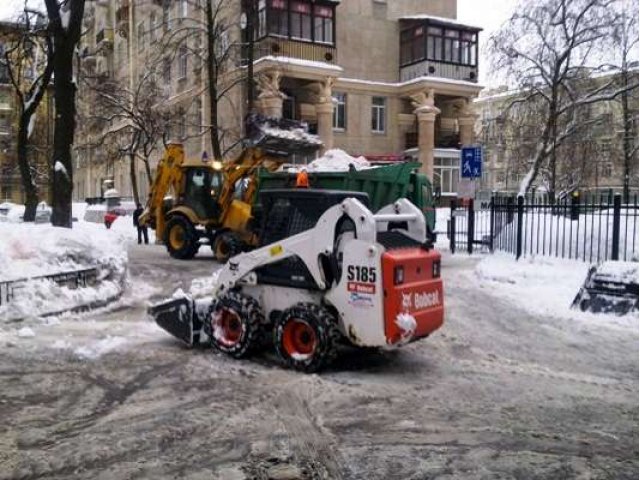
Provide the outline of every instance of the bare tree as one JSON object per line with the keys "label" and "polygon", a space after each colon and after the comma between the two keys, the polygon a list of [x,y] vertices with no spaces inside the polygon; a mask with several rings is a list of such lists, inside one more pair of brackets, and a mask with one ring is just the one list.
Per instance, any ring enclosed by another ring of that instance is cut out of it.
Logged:
{"label": "bare tree", "polygon": [[238,85],[245,81],[246,77],[244,70],[240,67],[243,44],[231,42],[236,37],[240,19],[239,2],[232,0],[213,0],[202,2],[194,0],[183,0],[179,5],[186,4],[191,10],[191,14],[173,20],[170,28],[163,36],[158,46],[158,59],[172,60],[177,57],[183,60],[187,54],[194,66],[201,66],[206,72],[206,88],[210,123],[204,126],[204,133],[209,133],[212,153],[215,158],[222,158],[230,145],[234,145],[240,133],[236,126],[225,125],[220,119],[220,105]]}
{"label": "bare tree", "polygon": [[[614,50],[617,54],[618,64],[613,66],[619,73],[618,77],[619,87],[623,90],[619,98],[622,110],[622,126],[623,134],[622,139],[623,161],[623,195],[625,204],[629,201],[629,195],[632,164],[636,162],[638,154],[638,146],[634,139],[637,134],[632,127],[634,122],[638,117],[637,108],[635,112],[630,108],[630,100],[637,105],[638,101],[638,70],[637,57],[639,33],[638,28],[638,10],[636,2],[625,1],[620,4],[619,20],[613,35]],[[631,66],[635,59],[635,69]]]}
{"label": "bare tree", "polygon": [[74,54],[81,35],[82,20],[84,12],[85,0],[44,0],[49,21],[49,33],[52,38],[54,49],[54,64],[53,71],[55,78],[55,88],[54,93],[56,113],[54,131],[54,136],[52,198],[52,225],[71,228],[72,224],[71,206],[73,186],[73,170],[71,148],[73,144],[76,124],[75,118],[76,110],[76,92],[77,88],[74,77]]}
{"label": "bare tree", "polygon": [[115,150],[116,155],[129,161],[131,182],[135,201],[140,204],[137,174],[135,166],[138,159],[144,163],[147,176],[147,183],[151,184],[151,171],[149,159],[159,145],[167,141],[167,133],[182,112],[176,109],[167,108],[164,104],[162,90],[156,80],[156,72],[152,69],[143,72],[136,84],[131,88],[126,79],[122,81],[86,76],[83,81],[92,102],[91,108],[85,113],[87,120],[98,123],[103,127],[101,133],[93,142],[93,147],[109,143]]}
{"label": "bare tree", "polygon": [[0,60],[0,65],[5,66],[19,106],[17,145],[17,154],[18,166],[25,195],[25,212],[23,218],[25,222],[34,222],[39,196],[36,178],[38,174],[35,158],[30,158],[29,148],[37,117],[37,111],[47,91],[53,71],[53,50],[52,41],[47,31],[47,23],[42,13],[30,10],[25,2],[24,8],[5,44],[4,55]]}
{"label": "bare tree", "polygon": [[558,159],[560,147],[588,127],[597,123],[599,119],[586,117],[582,114],[590,105],[616,98],[629,87],[616,87],[614,80],[597,82],[592,81],[594,73],[601,71],[605,62],[601,60],[605,54],[599,47],[607,44],[619,19],[614,7],[621,0],[523,0],[516,12],[500,31],[491,37],[489,47],[495,67],[504,72],[515,82],[522,93],[514,102],[530,106],[539,112],[536,149],[529,161],[529,171],[520,184],[521,195],[530,190],[540,175],[544,177],[542,183],[547,184],[550,197],[555,199],[558,188]]}

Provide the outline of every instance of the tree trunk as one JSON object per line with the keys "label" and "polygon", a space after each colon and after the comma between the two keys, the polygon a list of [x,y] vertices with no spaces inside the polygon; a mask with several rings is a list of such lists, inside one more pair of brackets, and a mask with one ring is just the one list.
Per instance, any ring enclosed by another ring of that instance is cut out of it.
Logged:
{"label": "tree trunk", "polygon": [[52,224],[56,226],[72,228],[72,214],[71,209],[73,185],[73,170],[71,150],[74,141],[76,104],[76,87],[73,76],[74,66],[74,52],[81,35],[81,25],[84,12],[85,0],[70,0],[66,3],[67,13],[67,21],[65,26],[61,18],[60,6],[57,0],[45,0],[50,23],[50,31],[54,37],[55,119],[54,130],[52,200]]}
{"label": "tree trunk", "polygon": [[137,180],[137,176],[135,167],[136,161],[136,155],[132,153],[129,155],[130,159],[130,175],[134,200],[137,206],[141,203],[140,201]]}
{"label": "tree trunk", "polygon": [[20,116],[17,144],[17,154],[18,162],[22,183],[26,198],[25,205],[25,212],[23,218],[24,222],[33,222],[35,218],[38,201],[38,192],[36,182],[29,162],[28,153],[28,130],[31,116],[22,112]]}
{"label": "tree trunk", "polygon": [[214,29],[213,8],[211,0],[206,2],[207,42],[207,74],[209,102],[210,124],[209,131],[213,157],[216,160],[222,160],[222,151],[218,131],[218,114],[217,69],[215,63],[215,45],[216,39]]}

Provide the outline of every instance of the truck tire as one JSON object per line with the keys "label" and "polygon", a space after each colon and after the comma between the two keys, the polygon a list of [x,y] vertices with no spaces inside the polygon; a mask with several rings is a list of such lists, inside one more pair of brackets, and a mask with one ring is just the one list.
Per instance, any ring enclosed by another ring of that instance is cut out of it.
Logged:
{"label": "truck tire", "polygon": [[223,232],[215,238],[212,248],[217,261],[224,264],[232,257],[242,252],[243,248],[243,242],[232,232]]}
{"label": "truck tire", "polygon": [[274,330],[274,341],[277,353],[284,363],[291,368],[308,373],[317,372],[331,363],[337,355],[337,345],[341,337],[335,317],[326,309],[318,305],[307,303],[300,303],[293,307],[285,310],[276,322]]}
{"label": "truck tire", "polygon": [[195,256],[199,248],[199,241],[197,232],[191,221],[181,215],[172,216],[167,222],[164,241],[170,256],[177,259],[190,259]]}
{"label": "truck tire", "polygon": [[211,343],[214,348],[234,358],[242,358],[251,354],[262,345],[262,328],[265,322],[264,315],[258,302],[253,298],[240,292],[230,291],[220,298],[212,307],[209,315],[207,328]]}

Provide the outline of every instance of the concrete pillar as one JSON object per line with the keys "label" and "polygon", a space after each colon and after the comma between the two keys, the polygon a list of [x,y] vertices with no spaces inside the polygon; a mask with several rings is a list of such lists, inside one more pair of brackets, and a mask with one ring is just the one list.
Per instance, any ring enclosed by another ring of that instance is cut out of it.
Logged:
{"label": "concrete pillar", "polygon": [[417,109],[415,112],[418,118],[418,138],[419,160],[422,165],[421,170],[433,184],[434,168],[435,127],[436,115],[440,113],[439,108],[432,106],[424,106]]}
{"label": "concrete pillar", "polygon": [[321,151],[321,154],[333,148],[333,119],[334,105],[330,101],[325,103],[320,103],[316,104],[316,110],[318,130],[318,135],[323,143],[323,147]]}
{"label": "concrete pillar", "polygon": [[261,98],[260,102],[262,114],[269,117],[278,118],[282,118],[283,108],[283,98],[280,96],[271,96],[269,97]]}
{"label": "concrete pillar", "polygon": [[464,146],[472,145],[476,142],[474,129],[475,121],[475,116],[468,115],[470,116],[459,117],[458,122],[460,138],[460,143]]}

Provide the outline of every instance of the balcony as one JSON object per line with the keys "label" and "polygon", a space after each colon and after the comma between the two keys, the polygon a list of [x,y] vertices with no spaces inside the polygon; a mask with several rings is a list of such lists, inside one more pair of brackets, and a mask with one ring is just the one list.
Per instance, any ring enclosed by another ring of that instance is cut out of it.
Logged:
{"label": "balcony", "polygon": [[443,62],[428,60],[421,62],[417,63],[400,68],[400,81],[403,82],[409,81],[419,77],[428,76],[461,80],[477,83],[478,74],[478,70],[476,66],[461,65]]}
{"label": "balcony", "polygon": [[254,51],[255,61],[265,56],[284,57],[288,57],[312,61],[321,62],[337,65],[337,49],[333,45],[292,40],[275,36],[269,36],[260,40],[255,43]]}
{"label": "balcony", "polygon": [[129,27],[129,0],[122,0],[118,5],[118,7],[115,13],[116,19],[116,28],[118,32],[122,37],[127,38],[127,35]]}

